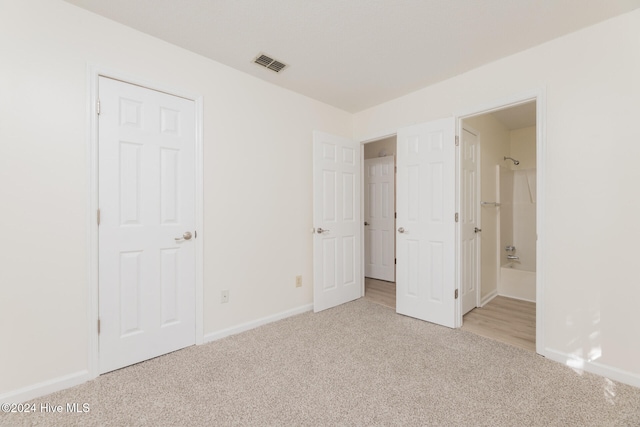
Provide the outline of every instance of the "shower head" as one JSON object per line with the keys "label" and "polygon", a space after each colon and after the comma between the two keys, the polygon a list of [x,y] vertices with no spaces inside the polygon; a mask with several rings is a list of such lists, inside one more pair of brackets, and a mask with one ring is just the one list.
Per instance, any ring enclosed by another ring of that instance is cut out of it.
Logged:
{"label": "shower head", "polygon": [[504,156],[504,160],[507,160],[508,159],[513,161],[514,165],[518,166],[520,162],[517,160],[511,157]]}

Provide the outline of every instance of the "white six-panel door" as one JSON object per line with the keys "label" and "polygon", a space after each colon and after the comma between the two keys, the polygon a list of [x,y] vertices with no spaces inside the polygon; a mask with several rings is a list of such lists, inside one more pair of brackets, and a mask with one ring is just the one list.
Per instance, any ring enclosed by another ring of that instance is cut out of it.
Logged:
{"label": "white six-panel door", "polygon": [[479,205],[478,170],[479,156],[478,135],[463,128],[460,145],[461,184],[460,188],[461,193],[460,208],[460,217],[461,249],[460,254],[461,260],[460,295],[463,315],[477,306],[479,279],[479,244],[480,234],[478,215]]}
{"label": "white six-panel door", "polygon": [[365,277],[394,282],[395,280],[395,171],[394,156],[383,157],[365,160],[364,175],[364,215],[365,221],[364,225],[365,239]]}
{"label": "white six-panel door", "polygon": [[400,129],[397,136],[397,165],[398,169],[396,238],[397,250],[396,288],[397,312],[406,315],[450,327],[455,327],[455,155],[454,118],[449,118]]}
{"label": "white six-panel door", "polygon": [[362,297],[361,249],[360,168],[360,145],[348,139],[316,131],[313,134],[313,213],[314,229],[313,246],[314,290],[314,311],[317,312]]}
{"label": "white six-panel door", "polygon": [[99,93],[101,112],[99,118],[99,314],[101,329],[99,337],[100,373],[106,372],[195,344],[195,207],[194,176],[195,142],[195,107],[192,101],[106,78],[99,77]]}

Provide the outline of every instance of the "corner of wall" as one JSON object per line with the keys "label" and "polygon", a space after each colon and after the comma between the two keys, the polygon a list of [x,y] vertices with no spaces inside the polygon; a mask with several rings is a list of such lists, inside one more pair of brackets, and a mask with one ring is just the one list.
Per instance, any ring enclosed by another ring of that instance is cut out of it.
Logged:
{"label": "corner of wall", "polygon": [[584,371],[632,386],[640,388],[640,375],[595,362],[554,350],[546,349],[544,356],[549,359],[562,364],[574,370],[578,375]]}

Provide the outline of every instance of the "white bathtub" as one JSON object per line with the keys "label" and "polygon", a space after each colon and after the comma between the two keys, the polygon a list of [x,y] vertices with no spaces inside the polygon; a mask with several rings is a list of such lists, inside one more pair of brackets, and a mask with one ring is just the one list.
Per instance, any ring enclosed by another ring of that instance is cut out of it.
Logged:
{"label": "white bathtub", "polygon": [[513,262],[502,266],[500,270],[500,277],[498,289],[498,294],[504,296],[534,302],[536,301],[536,275],[535,271],[529,271],[520,269],[520,264]]}

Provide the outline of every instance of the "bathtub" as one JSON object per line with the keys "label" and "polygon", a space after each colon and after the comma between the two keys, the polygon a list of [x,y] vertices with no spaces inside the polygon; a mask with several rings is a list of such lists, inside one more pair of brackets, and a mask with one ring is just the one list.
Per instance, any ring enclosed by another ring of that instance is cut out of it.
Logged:
{"label": "bathtub", "polygon": [[536,301],[536,271],[531,271],[523,270],[519,264],[520,263],[512,262],[501,266],[498,290],[498,295],[534,302]]}

